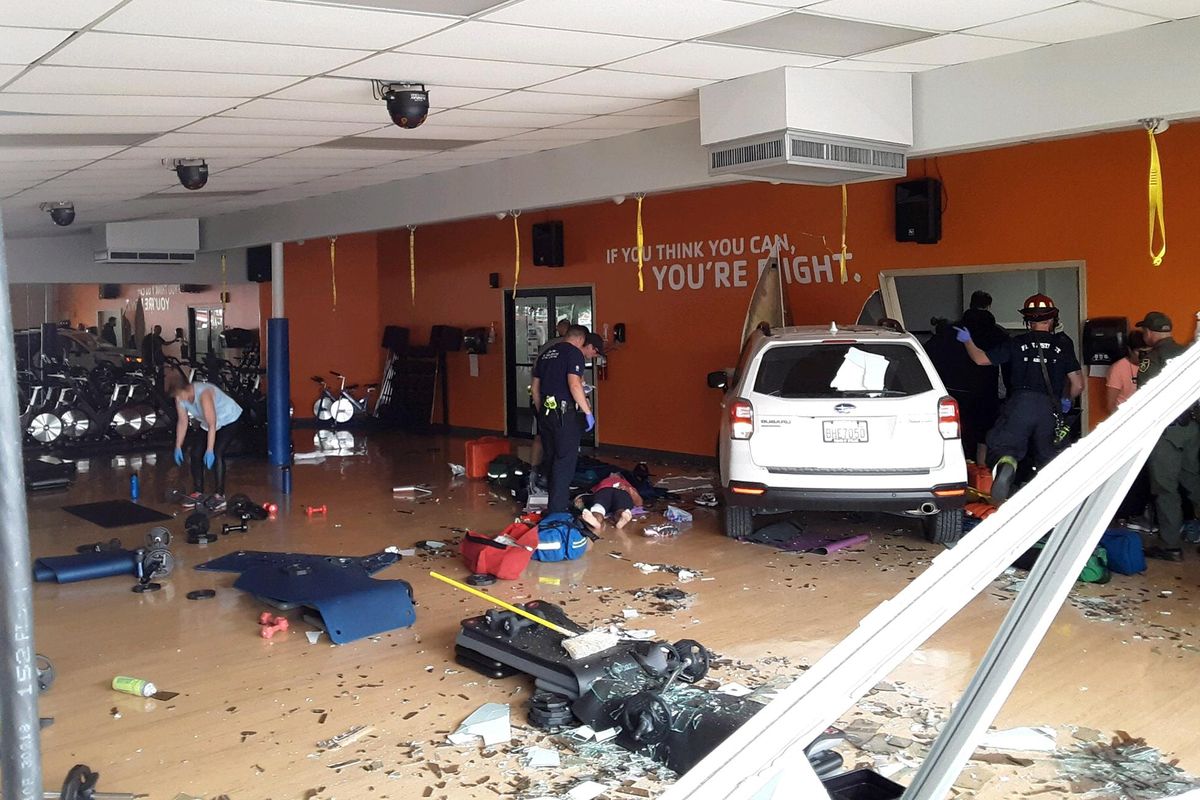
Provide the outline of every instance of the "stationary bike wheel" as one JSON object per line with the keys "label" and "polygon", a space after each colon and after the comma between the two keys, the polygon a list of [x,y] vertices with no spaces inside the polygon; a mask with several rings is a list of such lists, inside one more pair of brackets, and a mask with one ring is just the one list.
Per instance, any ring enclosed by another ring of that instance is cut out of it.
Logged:
{"label": "stationary bike wheel", "polygon": [[86,413],[75,409],[69,409],[61,414],[61,419],[63,426],[63,431],[66,436],[72,439],[79,439],[85,437],[89,432],[91,428],[91,419]]}
{"label": "stationary bike wheel", "polygon": [[336,423],[341,424],[350,421],[354,416],[356,410],[353,404],[347,398],[339,398],[333,405],[331,411],[332,418]]}
{"label": "stationary bike wheel", "polygon": [[28,426],[27,431],[31,438],[35,441],[42,444],[49,444],[55,442],[63,433],[63,424],[59,416],[51,412],[43,412],[33,417]]}
{"label": "stationary bike wheel", "polygon": [[313,409],[314,415],[318,421],[328,421],[333,418],[332,409],[334,404],[331,398],[327,396],[321,396],[314,404]]}
{"label": "stationary bike wheel", "polygon": [[112,427],[117,434],[124,438],[131,438],[136,435],[142,430],[143,422],[143,417],[137,406],[128,406],[117,410],[112,417]]}

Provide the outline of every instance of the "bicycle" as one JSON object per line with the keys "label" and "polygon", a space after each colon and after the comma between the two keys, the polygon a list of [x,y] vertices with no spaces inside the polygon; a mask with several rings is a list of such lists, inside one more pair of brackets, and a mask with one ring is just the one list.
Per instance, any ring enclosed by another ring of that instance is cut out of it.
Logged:
{"label": "bicycle", "polygon": [[313,406],[313,413],[315,418],[321,422],[327,422],[333,419],[332,409],[337,399],[330,390],[326,381],[319,376],[313,376],[309,379],[319,385],[321,390],[319,395]]}
{"label": "bicycle", "polygon": [[367,384],[366,389],[366,395],[360,399],[353,396],[352,391],[360,387],[357,383],[347,386],[345,376],[335,371],[329,373],[340,379],[339,395],[330,408],[330,416],[335,423],[340,424],[350,421],[355,415],[366,412],[371,393],[377,390],[378,384]]}

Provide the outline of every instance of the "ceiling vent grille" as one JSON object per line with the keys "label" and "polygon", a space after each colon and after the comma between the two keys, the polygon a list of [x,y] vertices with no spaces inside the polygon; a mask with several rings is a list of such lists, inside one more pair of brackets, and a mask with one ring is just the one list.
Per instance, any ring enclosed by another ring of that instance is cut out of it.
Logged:
{"label": "ceiling vent grille", "polygon": [[804,131],[785,130],[752,139],[717,144],[709,147],[709,172],[713,175],[735,175],[753,179],[809,184],[828,185],[906,176],[907,170],[906,147],[843,139],[817,137]]}

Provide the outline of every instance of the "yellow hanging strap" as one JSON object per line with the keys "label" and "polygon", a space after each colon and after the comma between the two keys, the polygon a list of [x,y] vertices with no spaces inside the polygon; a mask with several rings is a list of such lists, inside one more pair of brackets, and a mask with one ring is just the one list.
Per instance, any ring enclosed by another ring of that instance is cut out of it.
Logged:
{"label": "yellow hanging strap", "polygon": [[515,265],[513,291],[515,296],[518,287],[521,263],[520,256],[520,241],[518,219],[520,212],[515,210],[510,213],[513,223],[515,254]]}
{"label": "yellow hanging strap", "polygon": [[841,187],[842,210],[841,225],[841,250],[840,273],[840,281],[844,284],[848,282],[847,265],[847,231],[848,209],[847,189],[845,183]]}
{"label": "yellow hanging strap", "polygon": [[[1160,161],[1156,143],[1156,130],[1160,120],[1147,120],[1146,123],[1150,149],[1150,158],[1148,182],[1149,206],[1149,247],[1152,264],[1157,267],[1162,264],[1166,250],[1163,188]],[[1155,234],[1156,224],[1159,232],[1159,248],[1155,249]]]}
{"label": "yellow hanging strap", "polygon": [[636,240],[638,264],[638,286],[639,292],[644,292],[643,268],[644,264],[643,252],[644,246],[644,234],[642,212],[643,201],[645,195],[640,193],[636,196],[637,202],[636,231]]}
{"label": "yellow hanging strap", "polygon": [[336,311],[337,303],[336,268],[335,261],[337,236],[333,236],[329,238],[330,244],[330,262],[331,274],[332,304],[333,310]]}
{"label": "yellow hanging strap", "polygon": [[415,308],[415,280],[416,274],[415,251],[415,234],[416,226],[408,225],[409,235],[410,276],[411,303]]}
{"label": "yellow hanging strap", "polygon": [[227,261],[226,254],[222,251],[221,258],[221,273],[222,277],[221,292],[222,316],[223,321],[226,315],[227,291]]}

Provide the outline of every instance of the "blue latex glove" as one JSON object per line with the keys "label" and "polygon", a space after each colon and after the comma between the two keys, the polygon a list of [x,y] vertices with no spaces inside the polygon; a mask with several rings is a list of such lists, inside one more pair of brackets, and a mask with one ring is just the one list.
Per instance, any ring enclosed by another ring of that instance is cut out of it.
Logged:
{"label": "blue latex glove", "polygon": [[965,343],[971,340],[971,333],[966,329],[958,326],[954,327],[956,339],[961,343]]}
{"label": "blue latex glove", "polygon": [[585,430],[589,432],[592,431],[595,425],[595,416],[591,413],[587,413],[585,416],[587,424]]}
{"label": "blue latex glove", "polygon": [[1064,414],[1068,413],[1071,411],[1073,404],[1072,400],[1069,398],[1063,397],[1065,398],[1061,398],[1061,409]]}
{"label": "blue latex glove", "polygon": [[182,466],[184,460],[184,456],[181,448],[176,447],[174,451],[174,463],[178,466]]}
{"label": "blue latex glove", "polygon": [[215,455],[213,451],[209,450],[205,453],[204,459],[204,463],[206,468],[211,470],[215,462]]}

